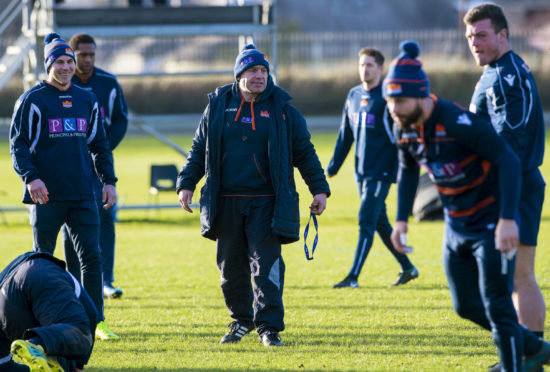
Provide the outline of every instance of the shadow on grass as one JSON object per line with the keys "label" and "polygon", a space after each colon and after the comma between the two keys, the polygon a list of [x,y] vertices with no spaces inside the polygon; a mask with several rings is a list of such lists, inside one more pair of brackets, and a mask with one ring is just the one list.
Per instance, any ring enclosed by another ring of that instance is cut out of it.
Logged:
{"label": "shadow on grass", "polygon": [[394,291],[427,290],[447,290],[449,289],[448,285],[439,283],[433,284],[417,284],[413,282],[410,284],[393,287],[389,285],[370,285],[360,286],[356,288],[340,288],[336,289],[332,288],[332,285],[285,285],[284,289],[317,290],[332,290],[334,293],[350,291],[361,293],[362,292],[374,290],[390,290]]}
{"label": "shadow on grass", "polygon": [[[339,304],[323,303],[325,304],[313,305],[310,304],[300,305],[291,304],[286,306],[287,309],[292,310],[302,309],[311,310],[366,310],[375,311],[379,310],[396,311],[407,311],[418,310],[422,311],[426,310],[426,306],[422,305],[414,306],[407,304],[391,306],[381,305],[382,306],[359,304],[355,305],[345,304]],[[156,310],[161,311],[165,310],[186,309],[197,309],[197,304],[183,304],[177,303],[169,305],[162,303],[158,304],[145,304],[139,305],[140,309]],[[429,309],[430,311],[441,310],[452,310],[451,306],[440,306],[430,305]],[[108,308],[122,310],[127,309],[127,304],[122,304],[120,305],[108,303]],[[227,308],[222,305],[209,305],[207,309],[223,311]]]}
{"label": "shadow on grass", "polygon": [[[154,367],[134,368],[128,368],[124,367],[116,368],[86,368],[86,371],[95,372],[118,372],[122,371],[129,372],[149,372],[153,371],[164,372],[237,372],[242,372],[243,368],[203,368],[197,367],[187,368],[183,367],[179,368],[157,368],[159,367]],[[333,369],[307,369],[303,368],[291,369],[284,368],[284,372],[302,372],[306,371],[311,372],[327,372]],[[245,371],[252,372],[265,372],[270,370],[265,368],[257,369],[247,367]],[[352,370],[347,369],[346,371],[353,372],[365,371],[362,369]]]}
{"label": "shadow on grass", "polygon": [[[496,353],[488,350],[480,350],[473,355],[471,350],[464,350],[460,347],[450,347],[443,350],[437,350],[431,349],[420,350],[413,346],[404,346],[398,342],[393,350],[378,350],[374,353],[378,355],[394,356],[406,354],[409,355],[424,356],[431,359],[435,356],[465,356],[478,357],[481,355],[496,357]],[[242,343],[240,344],[221,347],[204,348],[203,350],[212,353],[219,353],[220,357],[228,353],[242,353],[248,355],[251,353],[263,354],[280,353],[284,356],[288,353],[288,349],[297,346],[304,346],[300,343],[297,345],[286,343],[284,347],[267,349],[259,343],[256,348],[248,343]],[[86,369],[86,371],[117,372],[121,371],[134,372],[148,371],[171,372],[189,372],[193,371],[198,372],[218,371],[233,372],[242,372],[243,368],[222,368],[200,367],[195,366],[187,368],[183,367],[164,368],[154,366],[130,368],[122,366],[120,367],[111,368],[99,367],[95,368],[91,367]],[[307,371],[311,372],[334,371],[334,367],[311,369],[305,367],[301,364],[293,368],[284,368],[284,371],[291,372],[300,372]],[[244,370],[252,372],[259,372],[272,371],[267,368],[252,368],[248,367]],[[353,354],[364,354],[365,350],[347,350]],[[177,352],[176,350],[156,350],[156,353]],[[348,371],[366,371],[364,367],[357,369],[345,369]],[[369,371],[388,371],[387,367],[380,369],[374,369]],[[132,352],[148,352],[144,350],[130,350]],[[298,354],[302,351],[298,348],[294,348]],[[330,348],[335,345],[327,344]],[[128,352],[129,350],[124,350],[120,352]]]}
{"label": "shadow on grass", "polygon": [[[453,337],[448,334],[438,334],[440,329],[433,332],[419,332],[415,330],[408,332],[395,332],[390,334],[373,331],[369,332],[348,331],[335,333],[309,335],[306,339],[298,334],[293,334],[286,337],[282,334],[284,348],[265,348],[258,340],[255,334],[245,337],[241,343],[232,345],[217,345],[221,332],[196,332],[189,334],[178,332],[125,332],[120,334],[125,338],[146,341],[151,338],[162,338],[170,337],[199,340],[200,344],[194,344],[193,352],[206,352],[212,354],[223,354],[228,352],[257,353],[275,352],[280,351],[287,354],[289,348],[296,352],[308,351],[313,346],[319,352],[331,353],[344,348],[348,354],[364,354],[367,347],[375,354],[390,355],[410,354],[431,355],[444,355],[452,353],[454,355],[470,355],[472,345],[484,345],[490,342],[491,337],[489,332],[472,335],[463,334]],[[102,354],[137,353],[151,353],[149,349],[138,347],[128,347],[128,345],[119,345],[112,343],[108,349],[101,350]],[[161,347],[155,349],[153,353],[187,352],[185,347],[168,348]],[[493,351],[489,349],[479,349],[475,354],[493,355]],[[408,341],[413,336],[422,340],[413,345]],[[381,344],[385,346],[380,350]]]}
{"label": "shadow on grass", "polygon": [[197,219],[184,218],[183,214],[182,216],[158,216],[128,217],[124,217],[117,221],[117,224],[127,224],[142,223],[150,225],[150,224],[167,225],[192,226],[197,226],[197,228],[200,228],[200,222],[197,217]]}

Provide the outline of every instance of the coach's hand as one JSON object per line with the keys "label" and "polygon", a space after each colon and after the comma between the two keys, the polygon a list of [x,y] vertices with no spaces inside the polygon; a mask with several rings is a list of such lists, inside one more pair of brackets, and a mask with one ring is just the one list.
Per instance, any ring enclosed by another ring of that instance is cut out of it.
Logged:
{"label": "coach's hand", "polygon": [[511,219],[506,219],[500,218],[498,221],[495,232],[495,239],[497,243],[499,249],[501,253],[506,253],[511,252],[519,246],[519,237],[518,228],[515,220]]}
{"label": "coach's hand", "polygon": [[184,210],[188,211],[189,213],[193,213],[192,208],[191,210],[190,205],[192,202],[193,191],[183,189],[181,190],[180,190],[178,194],[179,196],[179,202]]}
{"label": "coach's hand", "polygon": [[311,213],[315,215],[321,215],[326,208],[327,193],[321,193],[314,196],[312,204],[310,206]]}
{"label": "coach's hand", "polygon": [[402,243],[401,238],[401,234],[406,234],[408,231],[408,225],[407,221],[396,221],[394,225],[394,228],[391,235],[391,240],[394,247],[397,251],[403,254],[407,254],[408,253],[405,249],[405,245]]}
{"label": "coach's hand", "polygon": [[48,197],[49,193],[44,183],[41,179],[36,179],[27,184],[27,188],[32,199],[34,203],[44,204],[50,201]]}
{"label": "coach's hand", "polygon": [[114,185],[107,184],[103,186],[102,195],[102,202],[105,203],[102,207],[106,210],[110,208],[116,203],[117,197],[116,190]]}

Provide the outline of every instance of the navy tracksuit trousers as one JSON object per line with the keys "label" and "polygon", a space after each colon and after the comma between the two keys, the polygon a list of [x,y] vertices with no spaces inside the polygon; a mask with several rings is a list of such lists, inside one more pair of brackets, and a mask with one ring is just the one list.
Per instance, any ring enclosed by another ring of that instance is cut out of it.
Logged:
{"label": "navy tracksuit trousers", "polygon": [[80,201],[76,202],[50,202],[46,204],[31,205],[30,215],[31,225],[33,229],[34,241],[33,251],[42,252],[53,254],[55,249],[57,237],[62,225],[66,223],[71,233],[71,239],[74,243],[81,269],[80,281],[92,299],[97,308],[99,315],[99,320],[104,320],[103,297],[103,286],[101,260],[98,239],[98,227],[99,223],[97,206],[95,201]]}
{"label": "navy tracksuit trousers", "polygon": [[281,245],[271,228],[271,222],[273,217],[274,197],[265,196],[263,197],[220,197],[216,219],[217,249],[217,264],[221,274],[221,286],[225,301],[231,317],[240,322],[246,324],[254,323],[259,334],[267,330],[280,331],[284,330],[284,310],[282,298],[283,291],[285,266],[281,253]]}
{"label": "navy tracksuit trousers", "polygon": [[373,243],[374,235],[375,231],[377,231],[384,244],[401,266],[403,271],[413,267],[407,256],[396,251],[394,248],[390,238],[392,231],[392,227],[387,216],[385,201],[392,183],[373,180],[364,181],[358,182],[358,188],[361,201],[359,212],[359,236],[354,259],[351,269],[348,275],[357,278],[359,275],[368,255]]}
{"label": "navy tracksuit trousers", "polygon": [[488,330],[492,331],[494,341],[498,349],[502,371],[518,371],[521,366],[521,359],[524,354],[529,355],[537,352],[540,347],[540,342],[537,336],[520,325],[511,298],[511,284],[513,280],[514,266],[514,260],[510,261],[502,257],[500,252],[496,248],[492,232],[484,236],[475,238],[467,238],[462,236],[446,226],[445,236],[443,246],[443,256],[444,266],[455,310],[459,316],[470,320]]}
{"label": "navy tracksuit trousers", "polygon": [[[105,211],[102,200],[97,200],[97,205],[99,213],[99,244],[101,256],[103,275],[103,283],[110,285],[114,280],[115,239],[115,205]],[[78,278],[81,276],[80,269],[80,264],[66,224],[62,229],[64,253],[68,271]]]}

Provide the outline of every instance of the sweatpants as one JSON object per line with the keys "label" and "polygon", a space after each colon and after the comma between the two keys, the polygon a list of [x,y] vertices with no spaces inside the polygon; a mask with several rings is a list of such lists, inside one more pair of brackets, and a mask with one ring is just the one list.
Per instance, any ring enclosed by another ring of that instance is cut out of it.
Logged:
{"label": "sweatpants", "polygon": [[66,223],[70,231],[71,239],[74,243],[81,269],[80,281],[96,305],[100,321],[104,320],[103,297],[103,287],[101,258],[98,241],[98,228],[99,222],[96,201],[62,202],[49,202],[45,204],[32,205],[30,209],[30,220],[34,237],[33,251],[53,254],[55,249],[57,237],[62,225]]}
{"label": "sweatpants", "polygon": [[281,253],[281,245],[271,228],[274,208],[274,197],[220,197],[215,229],[217,236],[217,265],[221,274],[221,286],[226,305],[232,318],[244,324],[254,324],[259,334],[269,329],[278,332],[284,330],[284,310],[282,298],[283,291],[285,266]]}
{"label": "sweatpants", "polygon": [[[109,285],[114,281],[115,241],[115,221],[114,212],[115,206],[105,210],[102,201],[98,199],[97,206],[99,213],[99,246],[101,255],[103,275],[103,280],[104,284]],[[68,271],[78,278],[80,277],[80,263],[74,248],[74,244],[70,237],[69,231],[67,225],[63,225],[62,233],[64,253]]]}
{"label": "sweatpants", "polygon": [[538,337],[520,325],[512,302],[510,288],[510,278],[514,272],[514,260],[506,260],[495,247],[494,235],[490,233],[482,237],[468,238],[461,235],[446,226],[443,248],[443,262],[455,310],[458,315],[471,321],[492,332],[494,341],[498,349],[502,371],[518,371],[521,367],[522,358],[524,354],[530,355],[538,351],[541,345]]}
{"label": "sweatpants", "polygon": [[385,201],[392,183],[373,180],[364,181],[358,182],[358,188],[361,201],[359,212],[359,238],[357,244],[354,260],[348,276],[358,277],[369,253],[373,243],[375,230],[379,235],[386,247],[392,254],[401,266],[403,271],[411,269],[413,266],[407,256],[395,250],[391,241],[392,227],[387,216],[386,206]]}

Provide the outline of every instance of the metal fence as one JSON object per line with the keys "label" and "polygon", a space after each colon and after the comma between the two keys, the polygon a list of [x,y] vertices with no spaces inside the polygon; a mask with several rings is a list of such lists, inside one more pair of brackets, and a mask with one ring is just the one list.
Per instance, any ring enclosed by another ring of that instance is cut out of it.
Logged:
{"label": "metal fence", "polygon": [[[454,30],[403,31],[397,32],[344,32],[310,33],[281,33],[277,36],[279,73],[287,73],[295,68],[312,69],[317,73],[320,69],[328,73],[337,71],[340,66],[356,60],[358,51],[361,47],[368,46],[379,48],[389,60],[399,53],[398,46],[402,40],[415,39],[421,47],[421,58],[427,68],[454,69],[461,65],[466,69],[470,68],[472,61],[463,32]],[[98,39],[97,63],[118,75],[131,74],[186,74],[205,69],[218,70],[232,70],[239,43],[236,37],[219,35],[203,35],[199,36],[121,38]],[[525,58],[533,71],[550,70],[550,55],[548,51],[550,36],[550,30],[538,29],[526,29],[513,31],[510,38],[514,50]],[[255,39],[258,49],[269,50],[269,35],[258,35]]]}
{"label": "metal fence", "polygon": [[[398,46],[402,40],[415,39],[422,49],[420,58],[428,69],[432,68],[445,69],[470,68],[472,61],[463,32],[453,29],[446,30],[363,32],[289,33],[279,33],[277,37],[278,51],[278,74],[290,73],[296,69],[312,70],[312,73],[334,73],[342,66],[355,63],[358,50],[365,46],[377,48],[390,60],[399,53]],[[199,35],[195,36],[120,38],[98,38],[97,64],[117,75],[164,74],[192,74],[196,71],[210,70],[214,72],[232,70],[235,58],[238,52],[239,42],[235,36],[213,35]],[[510,39],[513,49],[525,59],[533,71],[550,71],[550,29],[525,29],[512,31]],[[265,51],[270,49],[269,35],[259,35],[254,39],[258,48]],[[13,43],[12,37],[0,38],[0,51]],[[71,35],[62,35],[67,38]]]}

